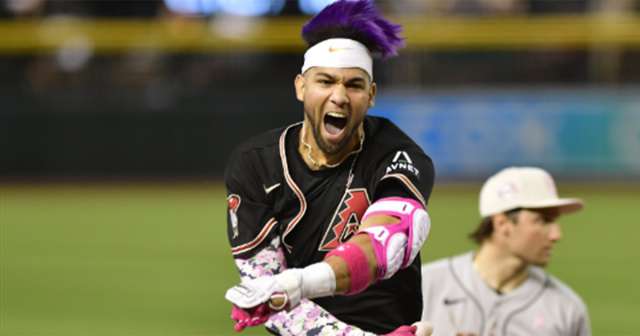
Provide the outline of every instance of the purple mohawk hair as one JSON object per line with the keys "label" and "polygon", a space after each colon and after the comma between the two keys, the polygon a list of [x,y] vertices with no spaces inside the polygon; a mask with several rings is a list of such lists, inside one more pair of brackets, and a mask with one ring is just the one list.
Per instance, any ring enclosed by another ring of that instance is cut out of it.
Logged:
{"label": "purple mohawk hair", "polygon": [[373,55],[386,59],[396,55],[398,49],[404,45],[404,39],[400,36],[401,26],[390,22],[383,18],[370,0],[338,0],[325,8],[304,25],[302,32],[302,37],[310,47],[324,40],[331,38],[349,38],[363,43]]}

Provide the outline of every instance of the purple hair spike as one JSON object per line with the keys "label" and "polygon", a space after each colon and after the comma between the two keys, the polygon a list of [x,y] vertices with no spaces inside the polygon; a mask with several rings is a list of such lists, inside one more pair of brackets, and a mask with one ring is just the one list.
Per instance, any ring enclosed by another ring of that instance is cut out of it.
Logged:
{"label": "purple hair spike", "polygon": [[384,59],[397,55],[397,50],[404,45],[404,40],[400,35],[402,27],[384,19],[370,0],[338,0],[325,8],[304,25],[302,32],[303,39],[311,46],[328,38],[350,38],[361,42],[369,49],[371,53]]}

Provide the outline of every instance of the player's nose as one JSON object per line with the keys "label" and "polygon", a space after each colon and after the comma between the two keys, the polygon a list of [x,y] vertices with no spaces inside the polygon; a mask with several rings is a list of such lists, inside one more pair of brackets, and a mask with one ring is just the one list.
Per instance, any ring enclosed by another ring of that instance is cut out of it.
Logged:
{"label": "player's nose", "polygon": [[561,228],[559,224],[554,222],[550,224],[549,231],[549,239],[554,242],[560,240],[562,237],[562,232]]}
{"label": "player's nose", "polygon": [[331,91],[330,101],[334,104],[339,107],[343,107],[345,105],[349,103],[349,98],[347,94],[347,90],[345,86],[341,83],[334,86],[332,92]]}

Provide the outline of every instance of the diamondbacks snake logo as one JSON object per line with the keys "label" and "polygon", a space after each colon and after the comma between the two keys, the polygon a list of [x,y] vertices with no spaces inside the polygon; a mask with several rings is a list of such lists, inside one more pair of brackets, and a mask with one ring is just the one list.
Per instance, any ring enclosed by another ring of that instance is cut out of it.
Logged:
{"label": "diamondbacks snake logo", "polygon": [[360,188],[356,189],[348,189],[345,193],[335,212],[331,222],[319,246],[319,251],[328,251],[332,250],[352,237],[357,231],[360,225],[363,216],[370,203],[366,189]]}

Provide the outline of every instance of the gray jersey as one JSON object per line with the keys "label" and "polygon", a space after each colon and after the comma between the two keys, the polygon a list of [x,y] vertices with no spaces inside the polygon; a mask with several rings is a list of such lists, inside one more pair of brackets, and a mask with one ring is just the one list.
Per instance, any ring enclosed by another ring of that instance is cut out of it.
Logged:
{"label": "gray jersey", "polygon": [[437,261],[423,265],[422,274],[424,308],[421,320],[431,321],[434,326],[434,336],[499,336],[530,335],[561,336],[591,336],[590,324],[586,307],[580,297],[567,286],[538,267],[529,266],[529,278],[517,288],[507,294],[498,294],[485,283],[474,268],[472,262],[473,252]]}

